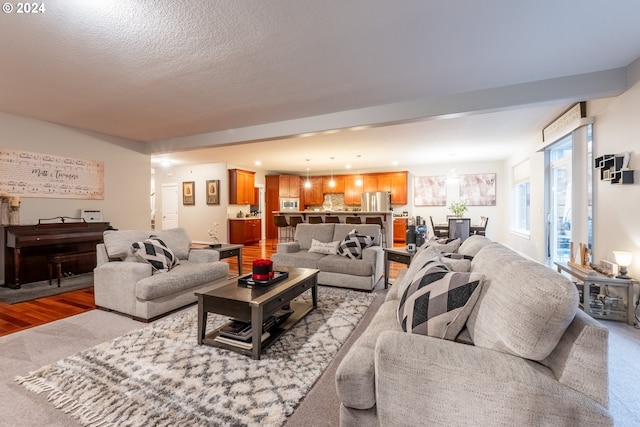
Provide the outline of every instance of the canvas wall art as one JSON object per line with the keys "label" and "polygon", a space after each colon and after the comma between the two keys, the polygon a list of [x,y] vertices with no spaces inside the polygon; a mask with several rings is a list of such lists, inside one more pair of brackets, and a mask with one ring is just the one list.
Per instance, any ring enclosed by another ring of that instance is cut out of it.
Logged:
{"label": "canvas wall art", "polygon": [[27,197],[52,198],[65,198],[99,200],[104,200],[104,162],[42,153],[31,152],[0,147],[0,192]]}
{"label": "canvas wall art", "polygon": [[446,176],[424,176],[414,178],[414,206],[446,206]]}
{"label": "canvas wall art", "polygon": [[490,173],[488,174],[478,174],[462,175],[460,181],[460,198],[466,200],[469,206],[496,206],[496,173]]}

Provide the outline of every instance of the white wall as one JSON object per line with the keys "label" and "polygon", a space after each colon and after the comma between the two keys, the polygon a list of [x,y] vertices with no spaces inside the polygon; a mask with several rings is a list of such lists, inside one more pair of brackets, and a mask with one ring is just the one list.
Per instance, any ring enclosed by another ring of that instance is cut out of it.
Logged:
{"label": "white wall", "polygon": [[[149,184],[150,180],[150,156],[114,144],[114,138],[89,133],[84,131],[17,116],[0,113],[0,128],[2,132],[0,143],[2,147],[55,155],[69,156],[84,159],[103,161],[105,169],[104,184],[104,200],[37,198],[22,195],[20,213],[21,224],[36,224],[39,219],[60,216],[78,217],[82,209],[102,209],[104,219],[117,228],[149,228],[150,224]],[[128,141],[118,140],[117,142],[123,145],[136,143]]]}
{"label": "white wall", "polygon": [[[593,259],[596,263],[603,259],[614,261],[613,254],[614,249],[633,252],[633,262],[629,270],[631,276],[640,278],[640,207],[639,174],[635,172],[635,184],[627,185],[614,185],[594,178],[593,195],[594,211],[593,226],[594,240]],[[631,151],[630,167],[637,169],[640,165],[640,83],[636,83],[629,90],[617,97],[587,102],[587,115],[594,118],[593,133],[593,144],[594,158],[604,154],[614,154]],[[506,161],[507,180],[504,187],[510,188],[510,168],[527,158],[531,158],[531,235],[529,239],[511,234],[507,232],[504,242],[531,257],[542,262],[545,258],[544,171],[544,153],[535,151],[542,143],[541,138],[522,142],[523,150]],[[505,229],[508,228],[509,210],[508,203],[505,207]]]}
{"label": "white wall", "polygon": [[[214,224],[218,222],[218,237],[221,242],[228,242],[227,215],[229,181],[226,163],[210,163],[198,165],[177,167],[173,166],[169,169],[157,168],[155,174],[156,200],[156,229],[162,229],[162,184],[173,183],[178,184],[178,226],[185,228],[193,241],[200,241],[207,242],[212,241],[207,231],[214,228]],[[219,195],[220,205],[206,205],[206,180],[220,180]],[[195,181],[195,205],[182,205],[182,185],[183,181]]]}
{"label": "white wall", "polygon": [[[633,252],[633,260],[629,272],[632,277],[640,278],[640,174],[636,171],[634,175],[634,184],[624,185],[613,185],[608,182],[598,180],[594,181],[594,257],[596,261],[603,259],[614,261],[612,251],[617,250]],[[626,92],[606,103],[590,103],[588,107],[593,107],[589,114],[595,116],[594,131],[594,158],[604,154],[614,154],[631,151],[630,168],[636,169],[640,168],[640,83],[637,83]]]}
{"label": "white wall", "polygon": [[[508,218],[508,193],[505,179],[504,162],[498,161],[494,162],[462,163],[454,163],[457,175],[496,173],[496,206],[470,206],[464,216],[471,218],[471,224],[479,224],[481,215],[489,218],[487,229],[487,236],[493,240],[504,241],[505,237],[503,227]],[[459,183],[447,184],[447,202],[446,206],[437,207],[433,206],[414,206],[414,181],[416,177],[427,176],[438,176],[447,175],[452,164],[448,161],[439,165],[413,166],[409,167],[408,186],[408,206],[394,206],[394,212],[408,211],[411,216],[422,216],[430,229],[429,216],[433,216],[434,223],[444,223],[447,215],[452,215],[448,207],[451,202],[459,200]]]}
{"label": "white wall", "polygon": [[[136,143],[131,141],[119,140],[41,121],[0,113],[1,147],[54,155],[70,156],[83,159],[103,161],[105,169],[104,184],[104,200],[37,198],[21,195],[20,224],[25,225],[36,224],[41,219],[61,216],[78,217],[82,209],[102,210],[104,219],[116,228],[138,228],[149,229],[150,223],[149,184],[150,180],[150,157],[125,147]],[[4,283],[4,268],[0,268],[0,282]],[[4,265],[3,251],[0,251],[0,265]]]}

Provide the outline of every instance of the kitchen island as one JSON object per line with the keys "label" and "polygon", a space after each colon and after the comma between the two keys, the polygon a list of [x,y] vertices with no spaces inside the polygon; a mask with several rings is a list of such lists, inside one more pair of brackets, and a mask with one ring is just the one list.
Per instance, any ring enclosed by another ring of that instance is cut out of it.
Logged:
{"label": "kitchen island", "polygon": [[322,217],[323,222],[326,222],[325,218],[328,216],[338,217],[340,223],[346,223],[346,217],[360,217],[363,224],[365,223],[367,217],[377,217],[381,218],[386,236],[387,246],[393,246],[393,211],[320,211],[306,210],[304,211],[274,211],[273,215],[284,215],[287,219],[288,223],[291,216],[302,216],[304,222],[308,222],[309,216],[318,216]]}

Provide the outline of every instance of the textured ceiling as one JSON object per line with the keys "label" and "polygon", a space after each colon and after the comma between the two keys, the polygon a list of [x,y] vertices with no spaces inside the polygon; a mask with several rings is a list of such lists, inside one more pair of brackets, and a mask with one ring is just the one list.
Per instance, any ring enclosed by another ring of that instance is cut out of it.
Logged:
{"label": "textured ceiling", "polygon": [[[602,1],[564,0],[515,1],[511,0],[407,0],[400,2],[385,0],[241,0],[48,0],[45,14],[5,14],[0,15],[0,111],[137,141],[142,152],[157,153],[259,140],[274,140],[310,132],[447,117],[453,121],[445,126],[431,119],[409,128],[413,132],[375,128],[361,134],[369,141],[394,140],[398,148],[429,141],[477,145],[522,136],[496,125],[506,121],[494,113],[519,108],[507,118],[522,124],[530,135],[577,99],[615,94],[624,88],[598,87],[599,72],[625,68],[640,55],[640,2],[633,0]],[[363,137],[350,138],[356,134],[340,133],[279,141],[278,147],[287,147],[288,164],[309,157],[328,159],[352,140],[363,148],[353,150],[367,159]],[[595,72],[593,84],[574,87],[576,80],[558,80]],[[266,168],[285,171],[287,162],[281,159]],[[259,158],[263,145],[253,145],[252,154]],[[550,82],[545,87],[529,86],[533,82]],[[507,155],[503,145],[493,158]],[[309,149],[293,152],[303,144]],[[449,118],[464,112],[465,118]]]}

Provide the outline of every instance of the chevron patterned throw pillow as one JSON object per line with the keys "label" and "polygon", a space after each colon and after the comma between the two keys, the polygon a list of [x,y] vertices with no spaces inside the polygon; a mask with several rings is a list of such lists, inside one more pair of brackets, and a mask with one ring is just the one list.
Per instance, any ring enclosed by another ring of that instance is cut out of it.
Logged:
{"label": "chevron patterned throw pillow", "polygon": [[162,240],[156,237],[151,237],[141,242],[132,243],[132,250],[134,254],[151,265],[154,271],[161,272],[167,272],[172,268],[180,263],[178,259]]}
{"label": "chevron patterned throw pillow", "polygon": [[476,272],[467,273],[453,272],[440,265],[428,264],[417,272],[401,296],[398,312],[398,318],[404,331],[411,333],[426,335],[450,340],[454,340],[464,326],[479,296],[484,276]]}

